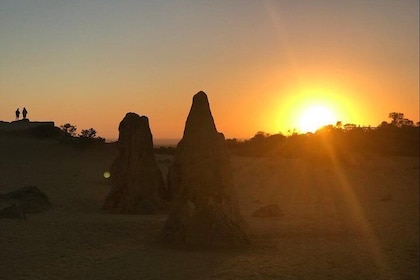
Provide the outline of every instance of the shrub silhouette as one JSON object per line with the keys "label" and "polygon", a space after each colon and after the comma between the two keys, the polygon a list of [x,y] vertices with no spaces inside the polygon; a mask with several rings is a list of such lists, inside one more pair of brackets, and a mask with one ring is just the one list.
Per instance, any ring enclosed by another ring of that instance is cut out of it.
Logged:
{"label": "shrub silhouette", "polygon": [[342,125],[341,121],[334,125],[328,125],[321,128],[316,133],[298,134],[295,133],[287,137],[281,134],[270,135],[263,132],[257,132],[253,138],[243,141],[239,141],[236,139],[228,139],[226,142],[231,152],[238,155],[245,156],[262,156],[301,157],[314,159],[343,160],[354,154],[369,154],[388,155],[411,156],[419,156],[419,138],[420,126],[413,126],[413,121],[405,118],[403,113],[397,113],[393,112],[388,115],[392,120],[391,124],[384,121],[377,127],[361,127],[354,124],[348,124]]}
{"label": "shrub silhouette", "polygon": [[65,124],[60,126],[60,129],[66,134],[73,137],[76,135],[76,130],[77,130],[76,126],[69,123],[67,123]]}
{"label": "shrub silhouette", "polygon": [[89,144],[96,143],[105,143],[105,138],[99,137],[96,136],[97,133],[95,129],[93,128],[86,129],[82,129],[82,130],[80,134],[76,136],[76,130],[77,130],[76,126],[69,123],[60,126],[60,128],[62,132],[61,142],[68,143],[72,143],[76,145],[80,145],[85,146]]}
{"label": "shrub silhouette", "polygon": [[95,138],[96,136],[96,130],[92,128],[88,128],[90,129],[83,129],[79,135],[79,137],[91,138]]}

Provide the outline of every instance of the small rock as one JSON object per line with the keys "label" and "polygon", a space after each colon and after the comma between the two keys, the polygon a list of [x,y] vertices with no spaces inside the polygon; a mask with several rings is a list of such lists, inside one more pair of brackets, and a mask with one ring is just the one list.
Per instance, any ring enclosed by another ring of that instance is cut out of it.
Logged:
{"label": "small rock", "polygon": [[4,208],[0,210],[0,218],[13,219],[17,219],[26,220],[26,216],[22,208],[19,207],[18,208],[14,202],[13,204]]}
{"label": "small rock", "polygon": [[16,204],[16,207],[21,208],[24,213],[37,213],[45,211],[51,208],[51,205],[49,201],[47,196],[43,193],[35,186],[25,186],[15,191],[8,193],[4,194],[0,194],[0,202],[3,202],[11,204]]}

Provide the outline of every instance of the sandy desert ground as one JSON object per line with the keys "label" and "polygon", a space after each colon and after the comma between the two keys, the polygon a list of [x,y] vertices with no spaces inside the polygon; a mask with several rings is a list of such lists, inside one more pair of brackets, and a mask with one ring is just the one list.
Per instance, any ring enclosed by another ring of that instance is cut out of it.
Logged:
{"label": "sandy desert ground", "polygon": [[[8,192],[23,186],[34,185],[47,195],[54,207],[45,213],[27,214],[27,221],[0,219],[0,279],[228,279],[419,279],[419,159],[410,157],[356,157],[351,161],[334,165],[298,159],[279,159],[231,157],[241,210],[249,226],[248,230],[252,245],[240,249],[196,250],[169,249],[156,241],[167,215],[109,215],[100,210],[110,186],[102,173],[107,171],[117,152],[111,145],[99,146],[84,150],[66,146],[47,139],[4,138],[0,139],[0,193]],[[282,218],[252,218],[251,213],[259,207],[270,203],[277,203],[285,214]],[[160,166],[166,168],[165,156],[157,156]]]}

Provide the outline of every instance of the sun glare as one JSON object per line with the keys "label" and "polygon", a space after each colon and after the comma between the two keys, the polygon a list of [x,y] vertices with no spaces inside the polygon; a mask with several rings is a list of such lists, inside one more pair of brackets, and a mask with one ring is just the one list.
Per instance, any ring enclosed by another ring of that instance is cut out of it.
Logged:
{"label": "sun glare", "polygon": [[332,111],[326,107],[322,106],[311,106],[305,109],[300,117],[299,124],[299,130],[304,133],[309,132],[314,132],[323,126],[331,124],[335,124],[337,120],[336,117]]}
{"label": "sun glare", "polygon": [[283,127],[283,131],[295,131],[299,133],[315,132],[324,126],[329,125],[335,125],[338,121],[346,123],[357,123],[359,114],[357,112],[359,107],[354,104],[352,99],[348,98],[349,92],[339,84],[337,85],[329,81],[324,83],[309,81],[304,83],[313,84],[304,88],[303,84],[300,86],[288,88],[281,91],[279,95],[283,97],[278,108],[280,113],[278,126]]}

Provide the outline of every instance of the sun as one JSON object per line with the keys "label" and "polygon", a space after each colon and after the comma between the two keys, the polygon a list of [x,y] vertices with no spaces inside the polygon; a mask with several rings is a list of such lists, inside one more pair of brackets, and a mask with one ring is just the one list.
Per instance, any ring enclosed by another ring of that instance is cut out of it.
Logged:
{"label": "sun", "polygon": [[313,105],[306,108],[302,113],[299,119],[299,130],[304,133],[309,132],[314,132],[323,126],[336,123],[337,119],[335,115],[332,110],[325,106],[319,105]]}

